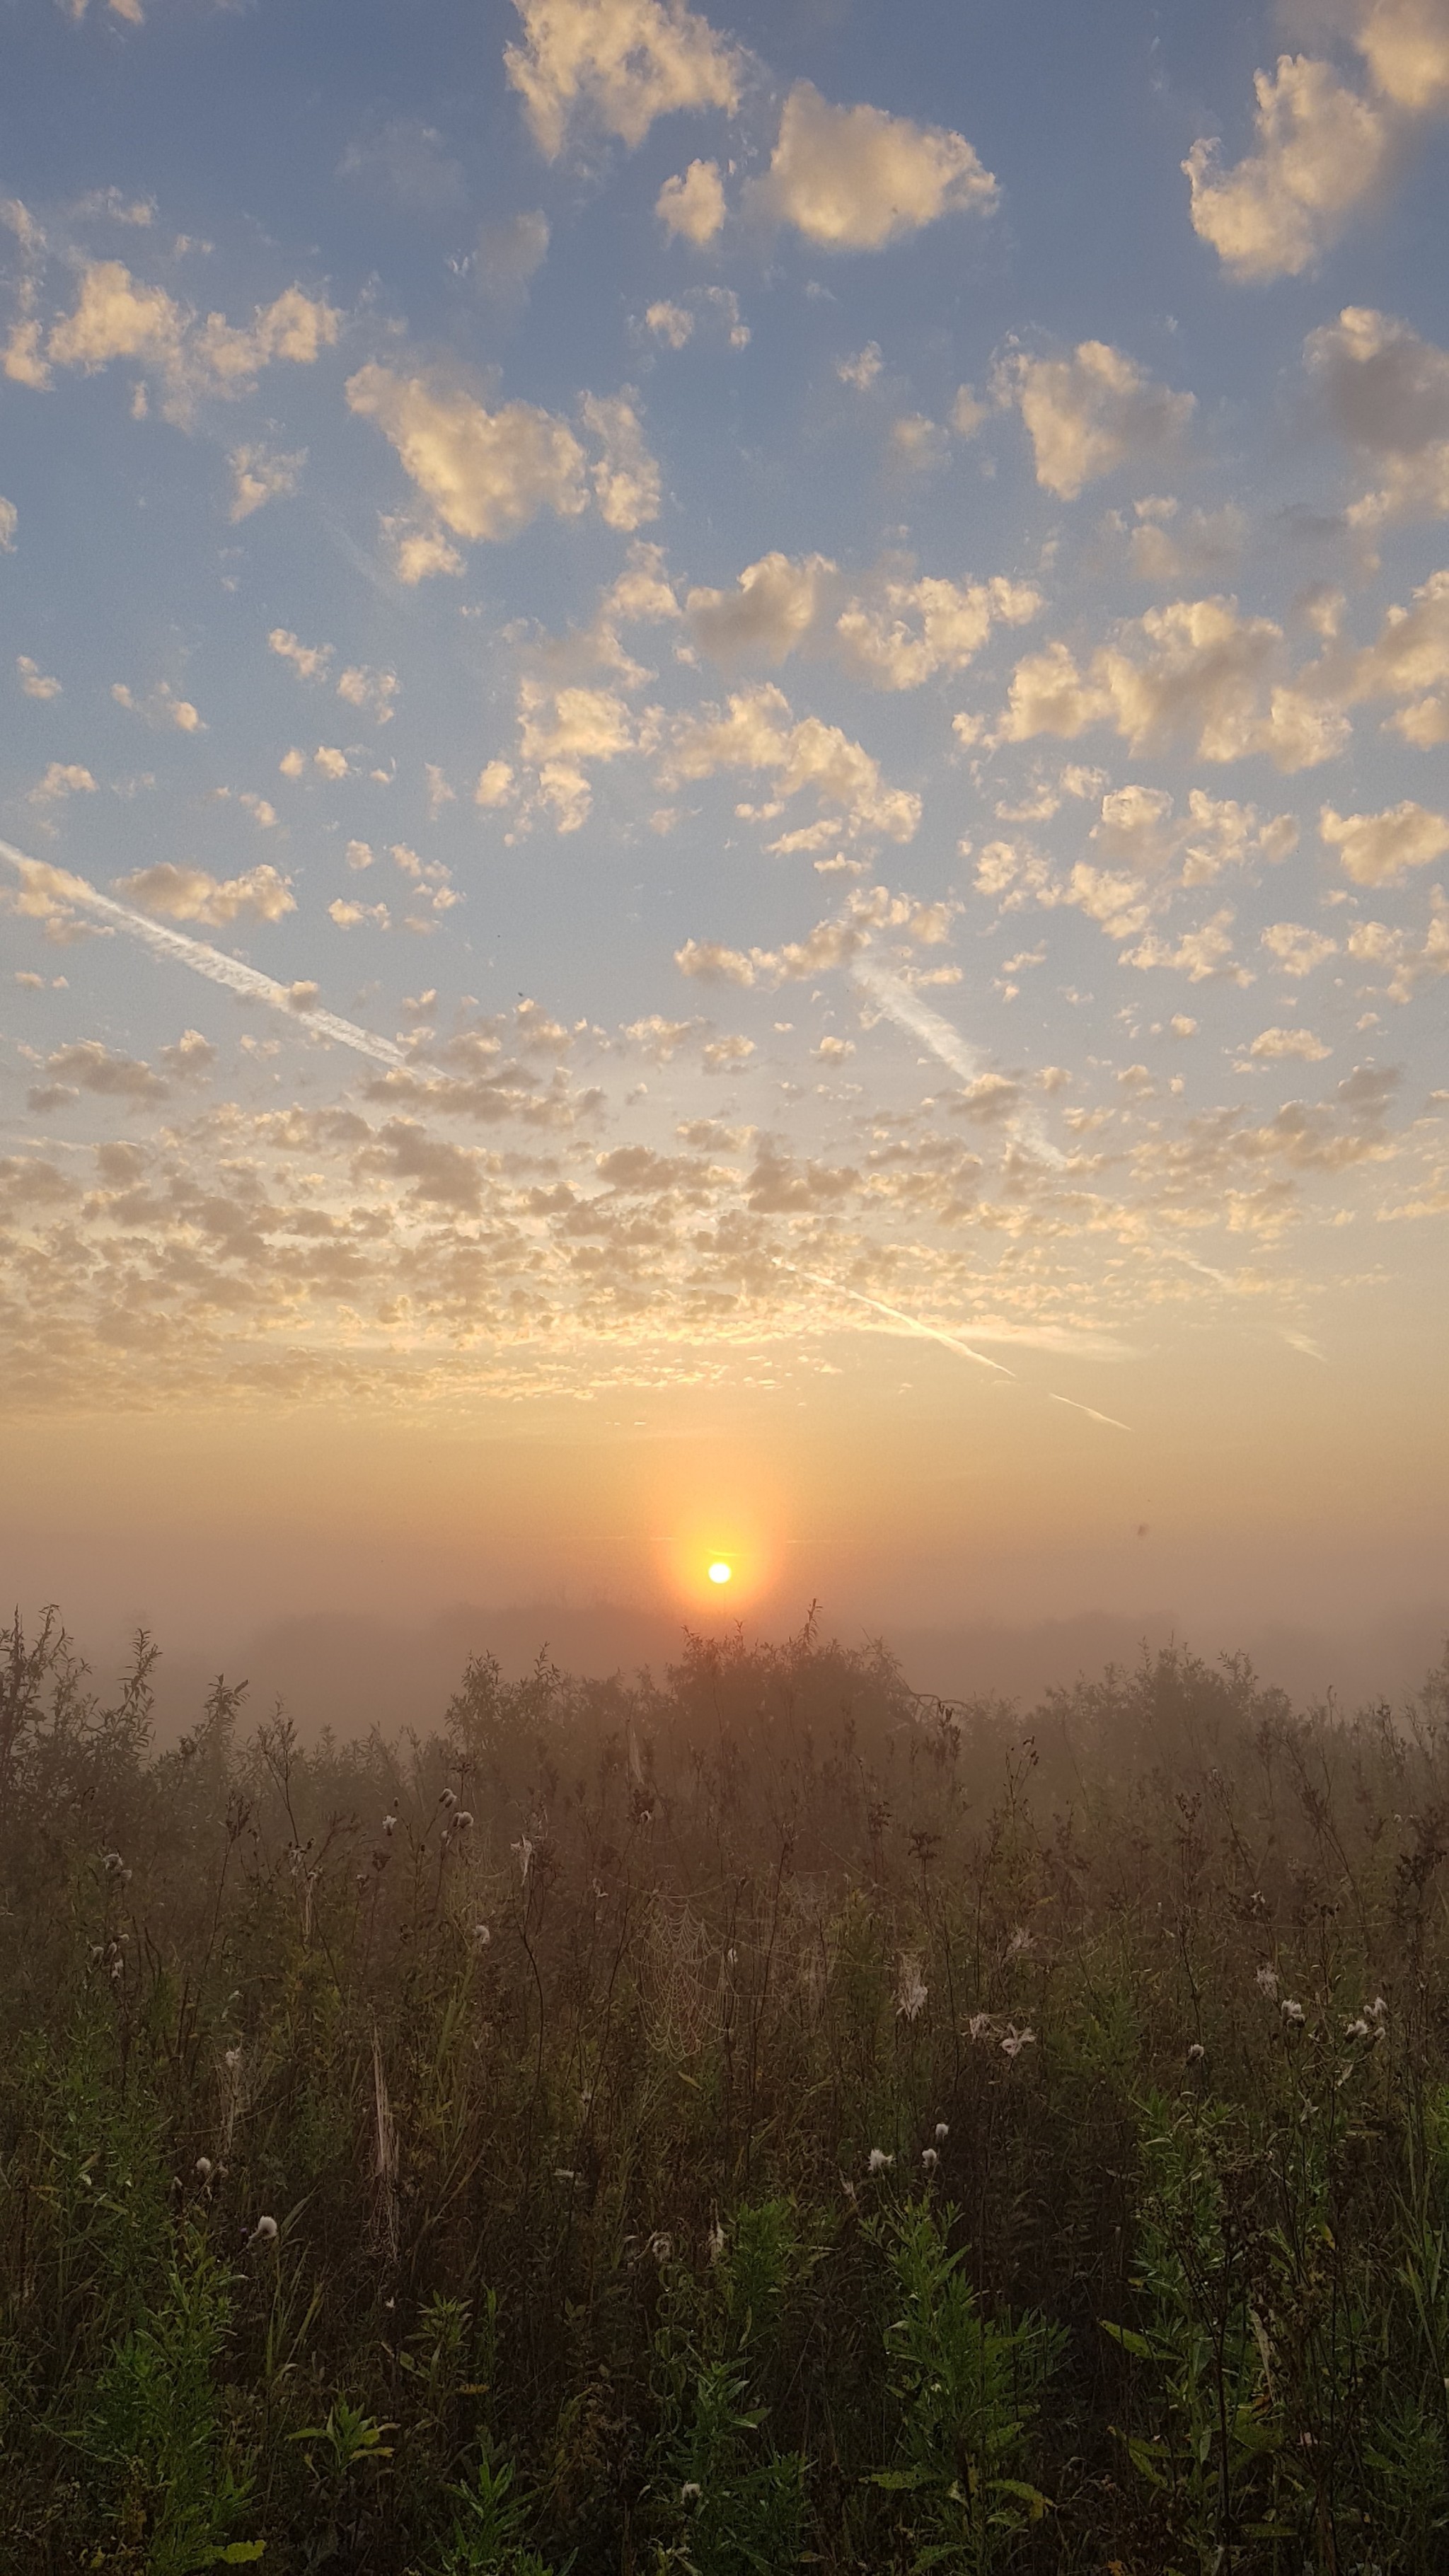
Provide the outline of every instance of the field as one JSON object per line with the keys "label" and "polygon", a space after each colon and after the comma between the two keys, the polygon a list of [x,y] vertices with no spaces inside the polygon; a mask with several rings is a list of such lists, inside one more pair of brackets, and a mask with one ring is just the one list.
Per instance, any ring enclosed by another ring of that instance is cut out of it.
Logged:
{"label": "field", "polygon": [[691,1643],[664,1679],[600,1684],[471,1664],[446,1714],[419,1708],[395,1741],[311,1742],[221,1681],[182,1744],[152,1746],[147,1641],[114,1705],[102,1706],[56,1623],[5,1639],[0,1730],[0,2567],[177,2576],[220,2564],[354,2576],[756,2576],[1011,2571],[1431,2571],[1449,2564],[1449,1668],[1403,1710],[1295,1712],[1245,1667],[1168,1652],[1021,1712],[918,1700],[888,1657],[804,1634],[782,1647]]}

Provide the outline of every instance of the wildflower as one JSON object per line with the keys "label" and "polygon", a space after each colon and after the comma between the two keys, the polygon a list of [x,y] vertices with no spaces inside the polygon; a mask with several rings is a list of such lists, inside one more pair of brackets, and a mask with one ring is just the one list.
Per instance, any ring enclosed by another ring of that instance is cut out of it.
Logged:
{"label": "wildflower", "polygon": [[391,1837],[395,1832],[398,1821],[396,1814],[390,1812],[384,1815],[382,1822],[382,1831],[385,1836]]}
{"label": "wildflower", "polygon": [[922,2163],[928,2175],[935,2172],[939,2164],[939,2152],[933,2147],[929,2146],[922,2150]]}
{"label": "wildflower", "polygon": [[211,2180],[214,2170],[212,2160],[204,2154],[196,2159],[194,2170],[198,2178],[204,2183]]}
{"label": "wildflower", "polygon": [[449,1788],[445,1788],[440,1794],[439,1804],[451,1810],[456,1807],[457,1803],[456,1793]]}
{"label": "wildflower", "polygon": [[649,2238],[647,2251],[660,2265],[668,2261],[672,2254],[672,2238],[667,2232],[657,2231]]}
{"label": "wildflower", "polygon": [[242,2054],[240,2046],[234,2046],[223,2051],[223,2064],[228,2072],[234,2074],[240,2069]]}
{"label": "wildflower", "polygon": [[459,1809],[453,1817],[452,1822],[452,1831],[457,1832],[465,1832],[471,1828],[474,1820],[471,1811]]}
{"label": "wildflower", "polygon": [[1388,2008],[1385,1998],[1379,1993],[1367,2007],[1367,2015],[1370,2020],[1381,2026],[1386,2016]]}
{"label": "wildflower", "polygon": [[1281,2011],[1286,2025],[1296,2028],[1304,2025],[1305,2015],[1303,2006],[1295,2000],[1284,1999],[1281,2005]]}
{"label": "wildflower", "polygon": [[869,2152],[868,2169],[871,2174],[878,2173],[892,2166],[894,2161],[894,2155],[874,2146]]}
{"label": "wildflower", "polygon": [[120,1873],[124,1866],[122,1856],[119,1851],[113,1850],[103,1854],[102,1865],[108,1874],[115,1875]]}
{"label": "wildflower", "polygon": [[680,2492],[680,2501],[682,2506],[692,2506],[700,2502],[702,2494],[701,2484],[690,2479],[682,2484]]}
{"label": "wildflower", "polygon": [[1019,2031],[1010,2021],[1001,2042],[1002,2051],[1013,2061],[1023,2048],[1035,2044],[1036,2034],[1029,2026]]}
{"label": "wildflower", "polygon": [[938,2121],[935,2126],[934,2135],[937,2146],[943,2144],[949,2135],[949,2124],[944,2121]]}
{"label": "wildflower", "polygon": [[1261,1994],[1268,2000],[1278,2000],[1279,1982],[1276,1970],[1270,1965],[1263,1965],[1256,1971],[1256,1984]]}
{"label": "wildflower", "polygon": [[274,2217],[264,2214],[257,2219],[249,2242],[273,2243],[278,2239],[278,2225]]}
{"label": "wildflower", "polygon": [[1198,2064],[1204,2061],[1205,2055],[1205,2049],[1202,2043],[1195,2041],[1187,2049],[1187,2063],[1192,2064]]}
{"label": "wildflower", "polygon": [[1009,1942],[1007,1952],[1008,1958],[1030,1956],[1036,1948],[1035,1937],[1030,1930],[1024,1927],[1018,1927],[1013,1933]]}
{"label": "wildflower", "polygon": [[993,2016],[984,2012],[978,2012],[969,2017],[967,2028],[969,2038],[975,2043],[991,2038],[994,2034]]}
{"label": "wildflower", "polygon": [[917,2019],[927,2000],[928,1990],[921,1975],[921,1960],[918,1954],[902,1953],[899,1959],[895,2007],[897,2015],[912,2023]]}
{"label": "wildflower", "polygon": [[491,1942],[491,1931],[487,1922],[477,1922],[472,1928],[472,1939],[475,1947],[480,1950],[486,1948]]}
{"label": "wildflower", "polygon": [[1345,2033],[1348,2038],[1357,2041],[1367,2040],[1370,2035],[1370,2024],[1362,2015],[1346,2021]]}

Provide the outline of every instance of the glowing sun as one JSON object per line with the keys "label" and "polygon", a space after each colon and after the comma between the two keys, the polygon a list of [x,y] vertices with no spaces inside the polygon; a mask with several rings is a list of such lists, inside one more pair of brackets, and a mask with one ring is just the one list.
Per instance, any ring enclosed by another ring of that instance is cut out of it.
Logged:
{"label": "glowing sun", "polygon": [[732,1568],[728,1562],[720,1559],[711,1563],[707,1569],[709,1581],[715,1586],[726,1586],[732,1579]]}

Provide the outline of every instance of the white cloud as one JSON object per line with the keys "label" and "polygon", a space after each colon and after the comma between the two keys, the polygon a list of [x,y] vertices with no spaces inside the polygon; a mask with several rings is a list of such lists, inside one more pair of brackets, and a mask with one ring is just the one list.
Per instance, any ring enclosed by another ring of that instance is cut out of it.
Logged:
{"label": "white cloud", "polygon": [[1182,935],[1175,945],[1150,932],[1135,951],[1125,951],[1122,962],[1142,970],[1159,969],[1184,973],[1193,983],[1224,979],[1243,985],[1253,980],[1244,969],[1232,963],[1231,910],[1226,907],[1201,926]]}
{"label": "white cloud", "polygon": [[289,663],[302,681],[319,681],[326,678],[334,650],[330,644],[307,646],[291,631],[278,627],[269,631],[267,642],[271,652]]}
{"label": "white cloud", "polygon": [[41,360],[38,327],[28,322],[11,340],[6,372],[41,390],[57,367],[94,373],[116,360],[131,360],[160,377],[164,390],[163,415],[177,425],[188,425],[199,398],[245,393],[263,368],[277,360],[309,365],[339,338],[341,314],[293,285],[267,306],[256,308],[250,326],[236,327],[215,311],[202,320],[160,288],[139,283],[121,261],[98,261],[83,268],[75,308],[52,327]]}
{"label": "white cloud", "polygon": [[1262,820],[1255,805],[1214,799],[1198,788],[1190,790],[1186,815],[1174,815],[1172,798],[1164,791],[1131,785],[1102,796],[1100,818],[1090,834],[1106,855],[1127,860],[1137,875],[1151,877],[1180,861],[1179,882],[1187,888],[1212,881],[1225,867],[1245,865],[1256,859],[1276,865],[1292,853],[1300,839],[1297,819],[1286,813]]}
{"label": "white cloud", "polygon": [[692,335],[695,325],[694,314],[676,304],[666,301],[656,301],[647,307],[645,315],[646,328],[676,351],[684,347]]}
{"label": "white cloud", "polygon": [[654,210],[668,233],[703,248],[717,237],[726,219],[725,194],[718,164],[712,160],[698,159],[690,163],[685,173],[667,178],[660,190]]}
{"label": "white cloud", "polygon": [[1034,357],[1022,351],[1007,355],[993,371],[992,390],[999,403],[1016,405],[1033,442],[1037,483],[1064,499],[1076,498],[1085,486],[1124,465],[1159,455],[1181,436],[1195,408],[1195,396],[1163,387],[1123,352],[1101,341],[1084,341],[1069,358]]}
{"label": "white cloud", "polygon": [[661,494],[660,468],[645,447],[642,430],[632,399],[627,393],[607,399],[585,394],[580,411],[586,427],[600,442],[603,450],[591,476],[600,513],[607,525],[629,533],[659,517]]}
{"label": "white cloud", "polygon": [[494,811],[511,800],[515,790],[515,775],[512,765],[506,760],[496,758],[485,765],[480,773],[474,793],[474,801],[481,807]]}
{"label": "white cloud", "polygon": [[1260,944],[1268,951],[1279,971],[1296,980],[1302,980],[1339,951],[1335,940],[1298,923],[1284,921],[1269,925],[1260,935]]}
{"label": "white cloud", "polygon": [[745,568],[733,592],[697,587],[686,595],[686,613],[701,648],[721,663],[754,654],[778,664],[796,649],[833,656],[856,678],[890,691],[917,687],[940,670],[963,670],[981,648],[995,624],[1021,625],[1040,613],[1043,601],[1036,587],[997,576],[987,582],[959,584],[935,576],[911,580],[887,575],[842,602],[843,580],[831,559],[816,555],[796,560],[776,552]]}
{"label": "white cloud", "polygon": [[233,478],[233,493],[228,517],[236,525],[273,499],[295,495],[308,454],[306,448],[285,455],[259,444],[241,445],[229,453],[228,462]]}
{"label": "white cloud", "polygon": [[396,674],[360,665],[344,667],[337,681],[337,695],[347,703],[371,714],[378,726],[391,721],[394,711],[393,701],[397,696],[400,685]]}
{"label": "white cloud", "polygon": [[1352,212],[1384,180],[1395,144],[1395,119],[1348,87],[1325,61],[1283,55],[1274,71],[1255,74],[1257,151],[1230,169],[1222,168],[1218,141],[1199,140],[1182,166],[1191,184],[1191,223],[1235,275],[1247,281],[1300,273],[1335,239]]}
{"label": "white cloud", "polygon": [[75,793],[97,793],[97,783],[89,770],[80,764],[51,761],[42,778],[28,793],[28,801],[38,805],[64,800]]}
{"label": "white cloud", "polygon": [[775,821],[789,798],[802,791],[812,794],[824,810],[819,823],[781,836],[768,846],[780,853],[822,848],[829,839],[880,833],[899,843],[912,839],[920,821],[921,801],[915,793],[886,786],[875,759],[840,730],[812,716],[795,722],[788,703],[778,688],[767,684],[730,697],[726,713],[684,719],[675,733],[664,775],[671,780],[699,780],[734,768],[767,773],[777,793],[766,807],[740,809],[746,819]]}
{"label": "white cloud", "polygon": [[1247,1051],[1249,1057],[1256,1061],[1277,1061],[1296,1059],[1311,1063],[1324,1061],[1332,1050],[1307,1029],[1271,1027],[1262,1031],[1251,1043]]}
{"label": "white cloud", "polygon": [[16,505],[0,495],[0,552],[13,552],[19,516]]}
{"label": "white cloud", "polygon": [[1369,0],[1352,39],[1365,60],[1375,87],[1399,109],[1414,117],[1449,110],[1449,15],[1442,0]]}
{"label": "white cloud", "polygon": [[220,881],[202,869],[161,862],[118,881],[116,891],[146,912],[172,920],[219,928],[242,918],[273,923],[296,910],[289,884],[269,865],[263,864],[231,880]]}
{"label": "white cloud", "polygon": [[115,703],[154,727],[169,726],[188,734],[206,731],[207,727],[194,703],[177,696],[168,683],[162,681],[143,698],[138,698],[126,683],[112,683],[110,694]]}
{"label": "white cloud", "polygon": [[325,778],[337,782],[349,775],[349,764],[346,754],[339,746],[318,745],[312,756],[314,765]]}
{"label": "white cloud", "polygon": [[[347,401],[354,414],[374,420],[396,450],[407,474],[449,529],[463,538],[498,541],[513,536],[545,508],[565,517],[576,516],[587,506],[583,450],[565,423],[536,406],[513,402],[492,413],[471,394],[423,374],[406,377],[374,362],[347,380]],[[423,577],[413,553],[411,579]],[[453,569],[452,565],[429,562],[425,569]]]}
{"label": "white cloud", "polygon": [[551,160],[560,156],[575,116],[636,147],[659,115],[713,107],[733,112],[739,97],[739,61],[734,49],[680,0],[514,0],[523,23],[524,41],[505,48],[507,78],[522,98],[528,126],[540,151]]}
{"label": "white cloud", "polygon": [[388,906],[381,902],[371,906],[338,898],[328,906],[329,916],[337,927],[344,929],[367,925],[386,931],[391,927],[391,918]]}
{"label": "white cloud", "polygon": [[882,354],[878,343],[870,341],[859,352],[837,361],[835,371],[839,380],[860,392],[868,391],[883,372]]}
{"label": "white cloud", "polygon": [[[1176,582],[1219,571],[1239,558],[1248,534],[1248,517],[1233,503],[1210,513],[1197,508],[1184,514],[1175,498],[1152,496],[1134,503],[1134,525],[1126,532],[1129,569],[1138,579],[1155,582]],[[1122,518],[1115,516],[1109,524],[1124,529]]]}
{"label": "white cloud", "polygon": [[441,575],[458,576],[465,570],[463,555],[436,525],[405,514],[383,515],[380,520],[381,533],[391,555],[394,573],[401,584],[411,587],[428,578]]}
{"label": "white cloud", "polygon": [[1347,307],[1335,323],[1314,331],[1305,344],[1305,361],[1321,383],[1329,413],[1343,435],[1377,462],[1384,481],[1350,506],[1349,524],[1370,528],[1405,518],[1449,516],[1449,354],[1422,338],[1404,322],[1370,308]]}
{"label": "white cloud", "polygon": [[546,258],[551,236],[550,226],[542,210],[531,210],[502,221],[485,223],[480,227],[470,269],[481,291],[503,302],[519,302]]}
{"label": "white cloud", "polygon": [[1320,836],[1327,846],[1338,849],[1345,874],[1358,885],[1376,887],[1401,881],[1406,871],[1429,864],[1449,850],[1449,819],[1409,800],[1376,815],[1341,815],[1326,805],[1320,815]]}
{"label": "white cloud", "polygon": [[1345,702],[1387,696],[1411,701],[1388,720],[1390,727],[1417,748],[1429,748],[1449,741],[1449,570],[1440,570],[1414,591],[1411,607],[1390,606],[1376,641],[1354,656],[1342,683]]}
{"label": "white cloud", "polygon": [[688,940],[675,956],[676,967],[691,979],[773,987],[788,981],[801,981],[853,963],[882,931],[899,931],[913,946],[937,946],[949,935],[950,907],[921,904],[908,895],[891,895],[885,887],[853,890],[842,912],[817,924],[802,942],[788,943],[777,950],[735,950],[717,942]]}
{"label": "white cloud", "polygon": [[337,175],[359,179],[409,213],[440,214],[466,203],[466,185],[461,165],[447,153],[440,132],[420,119],[406,116],[389,119],[380,129],[357,138],[344,150]]}
{"label": "white cloud", "polygon": [[62,693],[62,685],[58,678],[43,673],[31,657],[22,654],[16,656],[16,666],[22,692],[28,697],[43,702],[54,700]]}
{"label": "white cloud", "polygon": [[1072,740],[1096,724],[1108,724],[1138,752],[1183,738],[1203,760],[1222,762],[1264,752],[1284,771],[1298,771],[1336,755],[1347,736],[1347,721],[1334,707],[1281,679],[1283,630],[1267,619],[1239,617],[1235,600],[1217,597],[1174,603],[1121,626],[1116,643],[1097,648],[1084,675],[1064,643],[1054,642],[1016,667],[1000,738],[1019,742],[1044,734]]}
{"label": "white cloud", "polygon": [[832,107],[808,81],[798,81],[785,100],[769,172],[749,190],[749,203],[774,221],[791,224],[816,247],[840,251],[879,249],[951,213],[991,211],[997,201],[997,184],[964,136],[942,128],[924,127],[869,105]]}

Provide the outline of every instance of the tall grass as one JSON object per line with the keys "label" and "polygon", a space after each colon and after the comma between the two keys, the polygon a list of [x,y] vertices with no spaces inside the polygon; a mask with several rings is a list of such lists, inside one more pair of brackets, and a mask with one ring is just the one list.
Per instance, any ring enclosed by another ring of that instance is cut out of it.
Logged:
{"label": "tall grass", "polygon": [[1449,1667],[1406,1710],[1298,1715],[1246,1667],[1169,1652],[1051,1697],[1031,1715],[917,1699],[889,1658],[802,1635],[783,1647],[691,1643],[661,1684],[572,1681],[543,1664],[521,1685],[476,1660],[433,1731],[311,1744],[221,1680],[180,1745],[151,1745],[149,1640],[107,1706],[54,1620],[4,1637],[0,1684],[0,2568],[175,2575],[227,2563],[377,2576],[773,2576],[798,2565],[837,2571],[1431,2571],[1449,2565]]}

